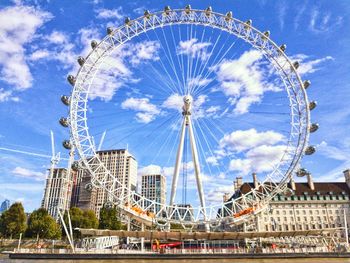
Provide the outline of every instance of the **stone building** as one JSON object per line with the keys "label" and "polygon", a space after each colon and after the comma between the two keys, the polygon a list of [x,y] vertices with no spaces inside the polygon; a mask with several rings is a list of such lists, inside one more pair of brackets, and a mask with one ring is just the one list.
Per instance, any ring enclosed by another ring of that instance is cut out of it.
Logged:
{"label": "stone building", "polygon": [[[337,228],[344,227],[346,222],[349,226],[350,218],[350,170],[344,171],[345,182],[314,182],[310,174],[307,178],[307,182],[298,182],[290,181],[289,188],[293,190],[292,196],[286,196],[282,194],[275,196],[269,204],[268,210],[256,216],[256,231],[282,231],[305,230],[332,228]],[[257,177],[253,175],[253,182],[247,182],[243,183],[239,180],[235,182],[237,189],[235,194],[246,194],[257,185]],[[345,237],[345,231],[338,233],[339,237]]]}

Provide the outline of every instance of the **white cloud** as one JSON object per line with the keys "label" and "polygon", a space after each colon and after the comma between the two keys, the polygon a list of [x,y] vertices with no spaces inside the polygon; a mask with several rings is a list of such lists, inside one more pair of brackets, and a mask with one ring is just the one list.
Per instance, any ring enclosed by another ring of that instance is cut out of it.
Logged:
{"label": "white cloud", "polygon": [[0,39],[0,57],[1,79],[13,86],[18,90],[22,90],[30,88],[32,85],[33,78],[26,60],[26,53],[27,49],[26,45],[32,42],[35,37],[38,30],[44,23],[52,18],[51,14],[36,8],[28,6],[17,5],[9,7],[0,10],[0,35],[2,36]]}
{"label": "white cloud", "polygon": [[11,172],[16,176],[33,179],[36,180],[44,180],[46,176],[45,174],[41,172],[37,172],[20,167],[17,167]]}
{"label": "white cloud", "polygon": [[144,123],[148,123],[154,120],[157,115],[160,114],[160,111],[155,104],[150,103],[149,98],[129,98],[124,101],[123,101],[121,105],[122,109],[127,109],[135,111],[137,111],[136,118],[138,122]]}
{"label": "white cloud", "polygon": [[[149,60],[155,60],[159,59],[158,50],[160,46],[157,41],[145,41],[139,43],[123,46],[116,49],[109,57],[105,58],[104,63],[100,66],[100,70],[95,78],[90,90],[89,99],[93,100],[98,98],[104,101],[110,101],[115,94],[117,90],[128,83],[137,83],[139,80],[133,78],[133,74],[131,68]],[[79,30],[77,41],[78,45],[74,45],[68,35],[60,31],[53,31],[49,36],[45,37],[47,44],[45,48],[36,50],[30,57],[32,61],[46,60],[47,61],[58,61],[64,68],[72,71],[73,73],[79,71],[79,66],[76,59],[79,55],[86,56],[91,52],[91,48],[90,44],[93,39],[97,41],[102,37],[97,28],[90,27],[86,27]],[[146,121],[151,116],[140,113],[138,118]],[[76,52],[78,46],[82,47],[80,52]]]}
{"label": "white cloud", "polygon": [[274,168],[280,161],[287,147],[283,145],[273,145],[275,146],[267,145],[262,145],[249,150],[246,154],[244,159],[234,159],[230,161],[229,169],[232,171],[239,171],[241,174],[246,175],[253,172],[261,173],[268,172],[272,171]]}
{"label": "white cloud", "polygon": [[[94,81],[94,90],[89,99],[101,98],[102,100],[109,101],[120,87],[124,86],[128,83],[135,83],[140,80],[133,78],[133,75],[131,67],[135,67],[150,60],[154,61],[159,59],[158,52],[160,46],[157,41],[144,41],[142,42],[121,47],[120,47],[113,52],[111,56],[105,59],[105,63],[101,67],[98,77]],[[154,119],[149,113],[142,112],[144,113],[138,113],[138,119],[146,123]],[[84,39],[90,34],[95,32],[84,32]],[[128,63],[131,62],[131,65]]]}
{"label": "white cloud", "polygon": [[333,57],[329,56],[317,59],[310,59],[310,57],[306,55],[302,54],[298,54],[296,55],[291,57],[292,60],[297,61],[301,64],[300,65],[298,69],[298,73],[302,75],[310,74],[320,70],[320,66],[326,62],[334,60]]}
{"label": "white cloud", "polygon": [[225,60],[221,63],[215,66],[214,69],[216,72],[218,80],[220,84],[219,88],[215,89],[214,91],[220,90],[228,97],[232,105],[235,105],[234,112],[236,114],[243,114],[248,112],[250,106],[255,103],[259,103],[262,99],[264,92],[271,91],[280,91],[280,89],[274,86],[268,79],[271,74],[268,69],[265,69],[262,62],[263,56],[261,52],[257,50],[251,50],[243,53],[238,59],[232,60]]}
{"label": "white cloud", "polygon": [[334,146],[328,145],[328,143],[324,141],[322,141],[317,147],[317,152],[328,158],[329,158],[340,161],[346,161],[348,160],[349,152],[344,149],[339,149],[339,148]]}
{"label": "white cloud", "polygon": [[12,96],[12,91],[7,90],[7,91],[2,88],[0,88],[0,102],[12,101],[17,102],[19,101],[19,98],[15,96]]}
{"label": "white cloud", "polygon": [[328,12],[321,13],[318,8],[315,8],[311,10],[311,17],[309,25],[309,28],[312,32],[317,33],[326,33],[343,23],[343,18],[342,16],[338,16],[334,17],[335,16]]}
{"label": "white cloud", "polygon": [[206,60],[211,55],[207,52],[207,48],[212,45],[211,44],[210,42],[198,42],[198,39],[194,38],[192,38],[192,39],[184,41],[180,41],[178,46],[177,48],[178,54],[182,54],[187,55],[193,58],[198,58],[202,60]]}
{"label": "white cloud", "polygon": [[221,116],[218,114],[221,109],[221,107],[219,106],[211,106],[205,110],[205,116],[208,117],[213,117],[215,118]]}
{"label": "white cloud", "polygon": [[216,187],[214,189],[210,189],[210,190],[206,192],[206,201],[210,203],[220,203],[223,201],[223,197],[225,193],[233,194],[233,185],[224,185]]}
{"label": "white cloud", "polygon": [[235,131],[230,134],[226,134],[219,142],[219,149],[215,150],[216,155],[215,158],[220,159],[229,156],[233,156],[229,164],[229,171],[237,171],[242,175],[247,175],[252,172],[256,172],[261,173],[273,171],[274,166],[278,164],[286,150],[284,143],[286,139],[283,135],[273,131],[258,132],[254,129],[250,129],[248,130],[241,130]]}
{"label": "white cloud", "polygon": [[162,172],[162,168],[160,166],[152,164],[149,165],[144,167],[143,167],[139,169],[138,170],[138,174],[139,176],[151,174],[161,174]]}
{"label": "white cloud", "polygon": [[44,38],[47,39],[50,43],[57,44],[64,44],[68,42],[67,40],[68,40],[67,36],[62,32],[60,31],[56,31],[56,30],[51,33],[51,34]]}
{"label": "white cloud", "polygon": [[183,100],[183,96],[177,93],[173,93],[175,94],[172,94],[163,102],[162,107],[169,109],[179,110],[177,111],[181,112],[182,111],[182,107],[184,103]]}
{"label": "white cloud", "polygon": [[159,60],[158,51],[160,47],[160,43],[156,41],[146,41],[138,43],[130,47],[128,56],[130,56],[131,60],[130,59],[131,62],[134,66],[139,64],[143,61],[145,61],[150,60],[155,61]]}
{"label": "white cloud", "polygon": [[63,68],[76,71],[78,70],[78,66],[76,60],[78,55],[74,52],[75,46],[71,43],[68,35],[63,32],[59,31],[54,31],[47,36],[42,37],[44,44],[38,48],[29,56],[29,60],[36,62],[37,61],[58,61]]}
{"label": "white cloud", "polygon": [[37,50],[30,55],[30,59],[31,61],[35,61],[46,58],[50,56],[50,52],[48,50],[44,49],[42,50]]}
{"label": "white cloud", "polygon": [[209,164],[214,165],[212,166],[217,166],[219,165],[218,162],[217,158],[214,156],[210,156],[206,158],[206,162]]}
{"label": "white cloud", "polygon": [[261,132],[257,132],[254,128],[247,130],[239,130],[235,131],[230,134],[225,134],[223,138],[219,142],[220,148],[227,150],[236,152],[240,152],[248,150],[258,146],[267,145],[274,145],[281,142],[285,140],[285,138],[282,134],[272,131]]}
{"label": "white cloud", "polygon": [[280,1],[279,3],[278,1],[277,12],[280,28],[282,30],[283,30],[285,21],[284,22],[287,9],[287,2],[283,1]]}
{"label": "white cloud", "polygon": [[193,78],[189,78],[188,85],[190,89],[196,87],[206,86],[208,84],[213,80],[211,79],[204,79],[200,77],[202,76],[197,76]]}
{"label": "white cloud", "polygon": [[122,11],[122,7],[119,7],[115,9],[106,9],[102,8],[94,10],[97,15],[96,17],[99,19],[109,19],[122,20],[124,16]]}

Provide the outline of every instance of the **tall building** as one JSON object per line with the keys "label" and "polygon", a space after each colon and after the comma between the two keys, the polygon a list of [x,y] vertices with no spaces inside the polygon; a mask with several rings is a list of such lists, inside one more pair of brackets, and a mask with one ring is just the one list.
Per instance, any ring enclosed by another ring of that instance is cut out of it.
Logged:
{"label": "tall building", "polygon": [[2,213],[9,209],[10,205],[10,201],[7,199],[5,199],[1,204],[0,209],[0,213]]}
{"label": "tall building", "polygon": [[[311,175],[309,175],[306,182],[298,182],[290,181],[289,187],[294,191],[291,195],[280,194],[275,196],[269,204],[269,208],[264,212],[259,214],[256,218],[256,231],[283,231],[306,230],[345,227],[346,222],[348,226],[350,222],[350,170],[344,170],[345,182],[313,182]],[[249,193],[257,185],[256,178],[253,174],[253,182],[250,183],[246,182],[240,185],[239,189],[234,193],[233,198]],[[339,233],[337,237],[344,238],[346,233]]]}
{"label": "tall building", "polygon": [[76,206],[84,210],[92,210],[96,213],[95,208],[96,210],[96,188],[88,189],[87,190],[87,185],[91,183],[91,177],[87,170],[85,169],[79,169],[78,174],[79,174],[80,182],[76,188],[80,188],[76,191],[80,194],[78,194],[78,198]]}
{"label": "tall building", "polygon": [[[164,175],[158,174],[144,174],[146,175],[142,175],[141,186],[141,194],[148,199],[155,201],[160,204],[164,205],[166,201],[166,179]],[[156,205],[156,207],[154,207],[153,212],[156,213],[161,209],[161,205]],[[148,205],[147,203],[146,206]]]}
{"label": "tall building", "polygon": [[[115,150],[106,150],[97,152],[101,161],[111,173],[112,175],[116,177],[119,182],[126,186],[124,193],[121,192],[116,194],[121,194],[128,195],[130,191],[135,191],[137,182],[137,162],[135,158],[125,149],[119,149]],[[91,192],[91,190],[86,189],[86,185],[91,182],[91,178],[87,171],[82,172],[82,176],[80,186],[79,198],[77,206],[84,209],[88,207],[96,212],[97,217],[99,217],[100,210],[103,206],[109,199],[108,193],[102,188],[94,188]]]}
{"label": "tall building", "polygon": [[76,207],[78,203],[79,199],[80,190],[80,186],[82,177],[82,172],[78,171],[80,170],[76,171],[72,170],[71,173],[72,186],[71,195],[70,207]]}
{"label": "tall building", "polygon": [[54,168],[53,171],[49,170],[48,176],[46,180],[46,186],[44,191],[44,195],[41,206],[46,209],[51,216],[57,220],[59,219],[58,210],[59,208],[62,212],[68,210],[70,206],[71,196],[71,189],[72,185],[71,176],[69,176],[66,168]]}
{"label": "tall building", "polygon": [[176,220],[178,220],[182,219],[185,221],[193,221],[193,220],[195,216],[193,210],[193,208],[191,204],[177,204],[174,206],[178,207],[178,212],[173,214],[172,218]]}

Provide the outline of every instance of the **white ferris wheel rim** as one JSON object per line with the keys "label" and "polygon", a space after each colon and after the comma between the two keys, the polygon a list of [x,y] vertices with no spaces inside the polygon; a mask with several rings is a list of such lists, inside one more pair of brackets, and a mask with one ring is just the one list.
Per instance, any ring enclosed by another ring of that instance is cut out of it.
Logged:
{"label": "white ferris wheel rim", "polygon": [[[169,222],[194,225],[203,223],[203,210],[207,215],[207,222],[215,224],[229,218],[230,223],[238,223],[248,218],[253,213],[248,213],[236,218],[232,217],[244,209],[252,207],[258,212],[277,194],[285,190],[289,181],[293,175],[308,145],[310,120],[310,114],[308,98],[302,80],[293,64],[283,51],[265,34],[254,28],[251,24],[226,15],[206,10],[186,9],[175,9],[168,12],[161,11],[153,13],[148,17],[146,15],[129,21],[106,36],[89,54],[77,74],[70,100],[69,115],[71,139],[79,155],[84,166],[91,174],[93,186],[104,188],[111,197],[111,201],[118,202],[120,207],[129,215],[146,222]],[[190,24],[207,26],[228,32],[243,40],[262,52],[265,56],[277,70],[285,86],[290,104],[291,130],[287,148],[280,162],[257,188],[252,188],[250,192],[220,205],[212,205],[205,207],[183,207],[164,205],[148,199],[135,192],[116,198],[116,189],[110,190],[107,184],[113,179],[118,185],[118,190],[124,191],[126,187],[116,180],[96,154],[94,145],[89,133],[86,113],[90,86],[104,59],[115,49],[139,34],[165,26],[179,25],[180,24]],[[151,217],[143,213],[137,213],[131,209],[131,204],[142,207],[146,211],[151,211],[152,207],[161,206],[161,210]],[[292,157],[289,165],[281,172],[281,165],[291,152]],[[273,181],[274,176],[282,180]],[[185,218],[190,216],[191,220],[187,222]],[[296,140],[296,145],[290,145]],[[144,203],[150,204],[145,208]]]}

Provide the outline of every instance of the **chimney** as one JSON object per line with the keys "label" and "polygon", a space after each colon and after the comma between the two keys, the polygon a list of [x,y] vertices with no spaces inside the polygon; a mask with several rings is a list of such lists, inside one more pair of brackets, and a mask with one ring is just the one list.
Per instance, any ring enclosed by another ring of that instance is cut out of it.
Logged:
{"label": "chimney", "polygon": [[345,182],[347,183],[348,188],[350,188],[350,169],[348,169],[344,171],[343,172],[345,178]]}
{"label": "chimney", "polygon": [[296,185],[294,179],[295,178],[291,178],[290,182],[291,188],[293,191],[296,191]]}
{"label": "chimney", "polygon": [[307,177],[308,183],[309,186],[311,190],[315,190],[314,183],[313,182],[311,173],[308,173]]}
{"label": "chimney", "polygon": [[238,190],[237,187],[237,182],[236,180],[232,183],[234,183],[233,187],[234,185],[234,192]]}
{"label": "chimney", "polygon": [[257,175],[255,172],[253,173],[252,174],[253,178],[254,188],[257,188],[259,184],[258,182]]}
{"label": "chimney", "polygon": [[236,180],[237,186],[237,190],[240,189],[240,188],[243,183],[243,178],[241,177],[237,177]]}

